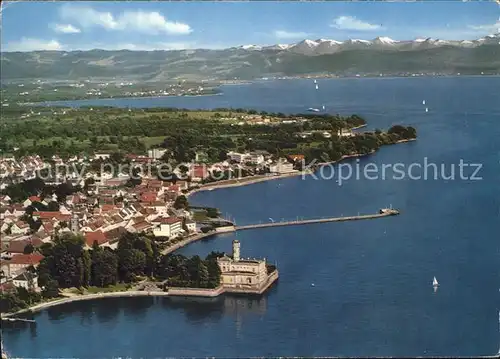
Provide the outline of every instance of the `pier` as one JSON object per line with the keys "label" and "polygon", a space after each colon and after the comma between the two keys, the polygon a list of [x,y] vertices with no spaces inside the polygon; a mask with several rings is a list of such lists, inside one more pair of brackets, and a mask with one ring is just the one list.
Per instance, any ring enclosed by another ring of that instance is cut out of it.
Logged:
{"label": "pier", "polygon": [[236,231],[243,230],[264,228],[286,226],[301,225],[321,223],[335,222],[350,221],[372,219],[381,218],[390,216],[399,215],[399,211],[391,208],[387,208],[385,209],[381,209],[378,213],[374,214],[351,216],[346,216],[325,218],[311,219],[298,220],[275,222],[263,223],[238,226],[233,227]]}

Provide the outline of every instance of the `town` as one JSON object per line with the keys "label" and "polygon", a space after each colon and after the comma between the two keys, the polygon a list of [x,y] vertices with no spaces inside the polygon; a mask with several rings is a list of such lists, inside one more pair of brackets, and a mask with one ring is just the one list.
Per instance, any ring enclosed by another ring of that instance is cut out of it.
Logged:
{"label": "town", "polygon": [[[234,220],[222,217],[217,208],[199,207],[189,204],[189,196],[198,191],[242,185],[303,174],[316,169],[305,162],[320,156],[320,162],[340,160],[347,157],[369,154],[382,145],[409,141],[417,136],[412,127],[394,126],[387,132],[358,132],[354,130],[365,126],[365,121],[357,116],[348,117],[270,114],[253,111],[223,109],[210,112],[159,110],[146,113],[135,110],[132,114],[140,118],[143,133],[154,127],[165,126],[166,138],[159,145],[146,147],[128,143],[126,137],[135,131],[113,116],[130,114],[130,110],[95,109],[96,114],[107,114],[106,120],[95,122],[95,126],[117,126],[118,148],[107,149],[108,138],[93,138],[86,150],[32,143],[31,147],[15,148],[16,143],[8,144],[0,162],[1,275],[0,284],[2,310],[8,312],[20,310],[44,300],[78,294],[89,294],[102,291],[143,290],[185,294],[192,290],[212,290],[210,296],[227,291],[243,291],[249,293],[260,293],[277,279],[277,269],[260,260],[250,259],[239,261],[239,245],[233,245],[233,257],[228,257],[223,253],[213,253],[204,260],[198,257],[186,258],[173,252],[179,248],[217,233],[235,230]],[[36,119],[17,123],[9,120],[7,129],[15,138],[33,136],[33,132],[26,132],[23,128]],[[63,134],[69,119],[60,123],[50,119],[54,124],[51,134],[39,132],[43,136]],[[246,276],[233,269],[245,263],[257,266],[249,272],[260,273],[258,277]],[[71,116],[91,113],[93,109],[73,110]],[[184,121],[182,129],[170,134],[178,123],[175,116]],[[158,111],[171,117],[162,121],[157,116]],[[220,137],[220,127],[231,137]],[[79,133],[78,129],[67,134],[73,136]],[[83,125],[81,120],[74,123],[75,127]],[[286,224],[295,225],[299,221],[291,221]]]}

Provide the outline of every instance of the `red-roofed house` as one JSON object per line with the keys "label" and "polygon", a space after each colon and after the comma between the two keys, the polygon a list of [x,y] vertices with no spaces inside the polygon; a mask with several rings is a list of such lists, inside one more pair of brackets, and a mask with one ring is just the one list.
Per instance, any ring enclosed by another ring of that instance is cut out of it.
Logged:
{"label": "red-roofed house", "polygon": [[24,250],[27,245],[31,244],[36,248],[42,245],[43,243],[40,239],[36,238],[32,238],[31,240],[11,240],[8,244],[8,248],[7,246],[6,251],[8,256],[15,255],[24,254]]}
{"label": "red-roofed house", "polygon": [[301,161],[305,159],[305,156],[302,154],[292,154],[287,156],[288,159],[293,162]]}
{"label": "red-roofed house", "polygon": [[101,230],[97,230],[99,231],[85,233],[85,240],[88,247],[92,247],[94,242],[97,241],[98,245],[100,246],[108,242],[108,237],[107,239],[105,235]]}
{"label": "red-roofed house", "polygon": [[41,254],[35,253],[30,254],[21,254],[13,256],[11,260],[7,261],[2,261],[2,269],[7,277],[11,277],[19,275],[26,268],[32,265],[36,268],[40,262],[44,258]]}
{"label": "red-roofed house", "polygon": [[23,206],[26,207],[27,207],[34,203],[35,202],[41,202],[41,198],[37,196],[30,196],[23,202]]}
{"label": "red-roofed house", "polygon": [[153,222],[159,223],[158,227],[153,229],[153,234],[157,237],[166,237],[173,238],[178,236],[183,233],[182,223],[182,219],[175,217],[160,217]]}
{"label": "red-roofed house", "polygon": [[157,199],[157,195],[156,193],[148,192],[147,193],[143,193],[140,198],[140,202],[141,202],[144,204],[148,204],[150,205],[154,203]]}
{"label": "red-roofed house", "polygon": [[193,181],[198,182],[208,177],[208,171],[205,165],[201,164],[195,164],[191,166],[190,175]]}
{"label": "red-roofed house", "polygon": [[132,225],[133,231],[135,231],[137,233],[146,231],[152,228],[153,227],[152,224],[149,223],[145,221],[140,221],[142,222],[135,223]]}
{"label": "red-roofed house", "polygon": [[33,219],[38,218],[43,221],[46,220],[55,220],[53,219],[60,221],[68,221],[72,218],[70,213],[66,214],[64,214],[60,212],[40,211],[36,211],[32,213]]}

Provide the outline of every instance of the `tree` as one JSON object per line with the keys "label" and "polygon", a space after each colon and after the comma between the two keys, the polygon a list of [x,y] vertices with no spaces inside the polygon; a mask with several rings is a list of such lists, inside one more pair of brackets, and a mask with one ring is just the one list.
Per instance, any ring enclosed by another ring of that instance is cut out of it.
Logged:
{"label": "tree", "polygon": [[24,247],[23,254],[31,254],[33,253],[35,248],[34,247],[32,243],[29,243]]}
{"label": "tree", "polygon": [[175,209],[187,209],[189,206],[189,204],[187,200],[187,197],[183,195],[180,195],[175,199],[174,206]]}
{"label": "tree", "polygon": [[42,290],[42,296],[45,298],[54,298],[59,296],[59,286],[57,281],[55,280],[49,280]]}
{"label": "tree", "polygon": [[58,212],[60,210],[60,206],[58,202],[54,201],[50,201],[47,206],[46,210],[49,211],[54,212]]}
{"label": "tree", "polygon": [[126,282],[131,282],[138,275],[143,275],[146,262],[146,257],[144,253],[139,250],[135,249],[128,249],[120,251],[119,256],[119,271],[120,279]]}
{"label": "tree", "polygon": [[91,272],[92,266],[92,260],[89,251],[85,250],[82,255],[82,263],[83,267],[82,274],[82,286],[86,287],[90,285],[91,281],[91,276],[92,270]]}
{"label": "tree", "polygon": [[93,252],[92,259],[92,284],[97,286],[104,287],[115,284],[118,278],[118,259],[117,255],[113,252],[109,250],[98,250],[97,252]]}
{"label": "tree", "polygon": [[60,287],[64,288],[73,287],[81,287],[84,276],[83,253],[84,238],[80,235],[75,235],[71,233],[65,233],[62,237],[57,237],[54,241],[54,246],[52,252],[53,264],[51,276],[58,281]]}

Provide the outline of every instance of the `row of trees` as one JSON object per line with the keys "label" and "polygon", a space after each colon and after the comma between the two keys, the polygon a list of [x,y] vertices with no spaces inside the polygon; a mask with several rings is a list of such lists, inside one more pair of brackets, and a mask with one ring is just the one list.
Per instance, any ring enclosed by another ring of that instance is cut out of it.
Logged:
{"label": "row of trees", "polygon": [[[108,247],[101,248],[95,242],[91,250],[85,250],[84,241],[80,235],[65,233],[55,239],[53,244],[43,245],[40,250],[45,257],[38,266],[39,286],[53,285],[57,283],[58,288],[83,287],[93,286],[104,287],[118,283],[116,282],[132,283],[137,279],[145,276],[168,281],[172,285],[202,287],[215,287],[219,284],[220,274],[214,267],[215,259],[219,254],[209,256],[204,262],[197,256],[189,258],[177,255],[161,255],[155,241],[145,235],[127,232],[119,238],[117,249],[113,250]],[[208,277],[204,274],[208,270]]]}
{"label": "row of trees", "polygon": [[[58,202],[64,202],[68,196],[81,190],[80,186],[73,186],[70,182],[65,182],[58,185],[48,185],[39,177],[35,177],[35,178],[17,183],[13,183],[6,187],[1,193],[10,197],[12,203],[18,203],[23,201],[30,196],[40,196],[42,200],[47,197],[51,197],[54,193],[57,197]],[[54,210],[53,208],[48,210]]]}

